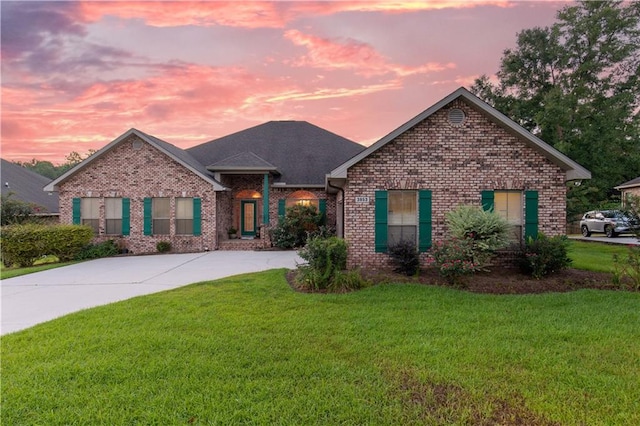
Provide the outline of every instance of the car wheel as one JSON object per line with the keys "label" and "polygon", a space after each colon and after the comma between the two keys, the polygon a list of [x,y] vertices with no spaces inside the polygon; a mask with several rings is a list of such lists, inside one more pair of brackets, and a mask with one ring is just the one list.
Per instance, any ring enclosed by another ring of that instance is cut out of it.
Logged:
{"label": "car wheel", "polygon": [[612,226],[606,226],[604,230],[607,237],[610,238],[615,237],[616,235],[616,233],[614,231]]}
{"label": "car wheel", "polygon": [[581,228],[582,235],[585,237],[590,237],[591,235],[591,233],[586,225],[583,225]]}

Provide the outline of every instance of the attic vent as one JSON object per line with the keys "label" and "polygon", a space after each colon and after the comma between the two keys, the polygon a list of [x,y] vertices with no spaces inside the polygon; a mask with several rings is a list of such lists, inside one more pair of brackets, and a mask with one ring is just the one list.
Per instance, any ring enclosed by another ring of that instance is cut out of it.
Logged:
{"label": "attic vent", "polygon": [[448,115],[448,119],[451,125],[460,125],[464,123],[466,117],[464,111],[458,108],[454,108],[449,111]]}
{"label": "attic vent", "polygon": [[138,140],[134,140],[132,143],[132,149],[138,151],[136,150],[140,150],[142,147],[142,141]]}

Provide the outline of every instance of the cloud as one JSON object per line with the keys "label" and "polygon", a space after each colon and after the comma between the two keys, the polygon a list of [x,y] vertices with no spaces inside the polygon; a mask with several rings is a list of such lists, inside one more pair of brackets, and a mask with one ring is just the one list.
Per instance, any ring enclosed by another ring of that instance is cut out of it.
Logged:
{"label": "cloud", "polygon": [[353,71],[357,74],[369,77],[383,75],[391,73],[400,76],[406,76],[427,73],[455,68],[455,64],[428,63],[417,66],[410,66],[394,64],[380,54],[370,45],[352,39],[344,40],[333,40],[305,34],[297,30],[289,30],[283,35],[296,45],[305,47],[309,53],[291,63],[295,66],[335,70],[345,69]]}

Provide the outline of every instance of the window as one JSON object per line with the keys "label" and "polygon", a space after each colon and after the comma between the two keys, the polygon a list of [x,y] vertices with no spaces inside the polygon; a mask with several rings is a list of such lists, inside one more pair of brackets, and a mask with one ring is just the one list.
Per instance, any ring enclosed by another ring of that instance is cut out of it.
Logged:
{"label": "window", "polygon": [[166,235],[170,234],[170,198],[152,198],[152,233],[155,235]]}
{"label": "window", "polygon": [[194,205],[193,198],[176,198],[176,207],[175,230],[176,234],[181,235],[193,235],[194,211],[193,208]]}
{"label": "window", "polygon": [[121,235],[123,234],[122,230],[123,226],[122,216],[123,210],[123,202],[122,198],[105,198],[105,233],[109,235]]}
{"label": "window", "polygon": [[513,231],[512,240],[520,241],[522,237],[523,213],[523,208],[522,193],[517,191],[494,191],[494,211],[502,217],[506,219],[511,226]]}
{"label": "window", "polygon": [[417,233],[417,196],[416,191],[388,191],[388,245],[392,246],[402,241],[416,241]]}
{"label": "window", "polygon": [[99,220],[100,216],[99,209],[99,198],[81,198],[81,222],[83,225],[87,225],[93,228],[95,234],[99,233]]}
{"label": "window", "polygon": [[300,190],[289,195],[286,201],[285,207],[288,208],[296,205],[300,205],[308,207],[313,206],[317,209],[319,209],[319,201],[317,197],[312,193],[308,191]]}

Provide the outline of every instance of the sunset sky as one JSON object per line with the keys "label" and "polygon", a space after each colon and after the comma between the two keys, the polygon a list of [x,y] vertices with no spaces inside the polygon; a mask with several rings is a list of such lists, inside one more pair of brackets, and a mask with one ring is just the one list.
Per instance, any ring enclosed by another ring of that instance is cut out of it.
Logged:
{"label": "sunset sky", "polygon": [[521,1],[325,2],[95,2],[1,1],[2,159],[25,161],[35,158],[60,163],[71,150],[84,154],[90,149],[99,149],[132,127],[185,148],[272,120],[304,120],[365,145],[373,143],[459,87],[470,87],[476,77],[497,72],[503,49],[515,46],[516,33],[526,28],[551,25],[566,2]]}

